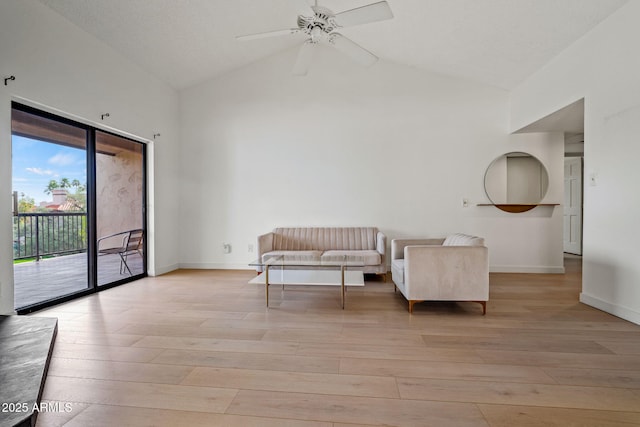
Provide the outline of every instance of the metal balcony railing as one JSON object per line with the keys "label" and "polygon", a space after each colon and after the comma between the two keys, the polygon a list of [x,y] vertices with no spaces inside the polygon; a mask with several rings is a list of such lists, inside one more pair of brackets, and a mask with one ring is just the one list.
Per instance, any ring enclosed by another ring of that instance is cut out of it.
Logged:
{"label": "metal balcony railing", "polygon": [[50,213],[19,213],[13,217],[13,260],[34,258],[37,262],[43,257],[83,252],[87,250],[87,212],[54,212]]}

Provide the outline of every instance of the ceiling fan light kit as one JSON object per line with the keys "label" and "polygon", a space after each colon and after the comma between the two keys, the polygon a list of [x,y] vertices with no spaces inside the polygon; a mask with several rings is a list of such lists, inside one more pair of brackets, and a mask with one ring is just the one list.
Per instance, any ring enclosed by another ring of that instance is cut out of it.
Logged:
{"label": "ceiling fan light kit", "polygon": [[318,42],[323,35],[328,35],[338,27],[333,18],[333,14],[330,10],[320,6],[315,6],[311,8],[314,12],[314,15],[310,17],[299,15],[297,21],[299,30],[307,34],[314,42]]}
{"label": "ceiling fan light kit", "polygon": [[377,56],[336,31],[339,28],[364,24],[394,18],[387,1],[381,1],[335,14],[327,8],[318,5],[316,0],[315,5],[309,7],[314,14],[311,16],[299,15],[297,19],[298,28],[279,30],[236,37],[240,40],[248,40],[302,33],[308,37],[301,47],[292,74],[299,76],[306,75],[313,59],[314,47],[319,43],[324,42],[351,58],[363,66],[371,66],[378,60]]}

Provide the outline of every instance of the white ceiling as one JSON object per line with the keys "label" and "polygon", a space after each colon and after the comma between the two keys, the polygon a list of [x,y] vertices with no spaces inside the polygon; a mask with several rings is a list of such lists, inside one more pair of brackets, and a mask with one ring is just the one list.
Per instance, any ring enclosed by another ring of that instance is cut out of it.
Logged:
{"label": "white ceiling", "polygon": [[546,116],[531,124],[515,132],[516,133],[543,132],[564,132],[572,134],[580,134],[584,132],[584,98],[579,100],[559,110]]}
{"label": "white ceiling", "polygon": [[[395,19],[339,30],[345,35],[383,59],[431,71],[466,78],[510,90],[550,60],[629,0],[388,0]],[[243,42],[235,40],[236,35],[295,27],[301,0],[39,0],[145,69],[177,89],[189,87],[302,43],[305,39],[301,34]],[[320,0],[319,4],[338,12],[374,2],[374,0]]]}

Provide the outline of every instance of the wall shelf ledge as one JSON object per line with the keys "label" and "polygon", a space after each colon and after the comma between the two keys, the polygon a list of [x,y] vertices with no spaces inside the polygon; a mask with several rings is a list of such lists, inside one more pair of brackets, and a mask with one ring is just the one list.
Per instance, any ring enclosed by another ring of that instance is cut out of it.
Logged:
{"label": "wall shelf ledge", "polygon": [[528,211],[535,208],[539,206],[544,207],[552,207],[559,206],[559,203],[551,204],[546,203],[532,204],[494,204],[488,203],[490,204],[477,204],[477,206],[492,206],[496,207],[501,210],[512,213],[520,213]]}

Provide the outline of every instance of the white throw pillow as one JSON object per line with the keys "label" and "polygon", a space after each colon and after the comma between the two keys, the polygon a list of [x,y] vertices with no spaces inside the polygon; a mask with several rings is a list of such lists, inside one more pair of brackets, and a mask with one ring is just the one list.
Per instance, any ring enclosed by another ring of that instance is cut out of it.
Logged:
{"label": "white throw pillow", "polygon": [[483,246],[484,243],[484,239],[480,237],[468,235],[460,233],[447,236],[442,246]]}

